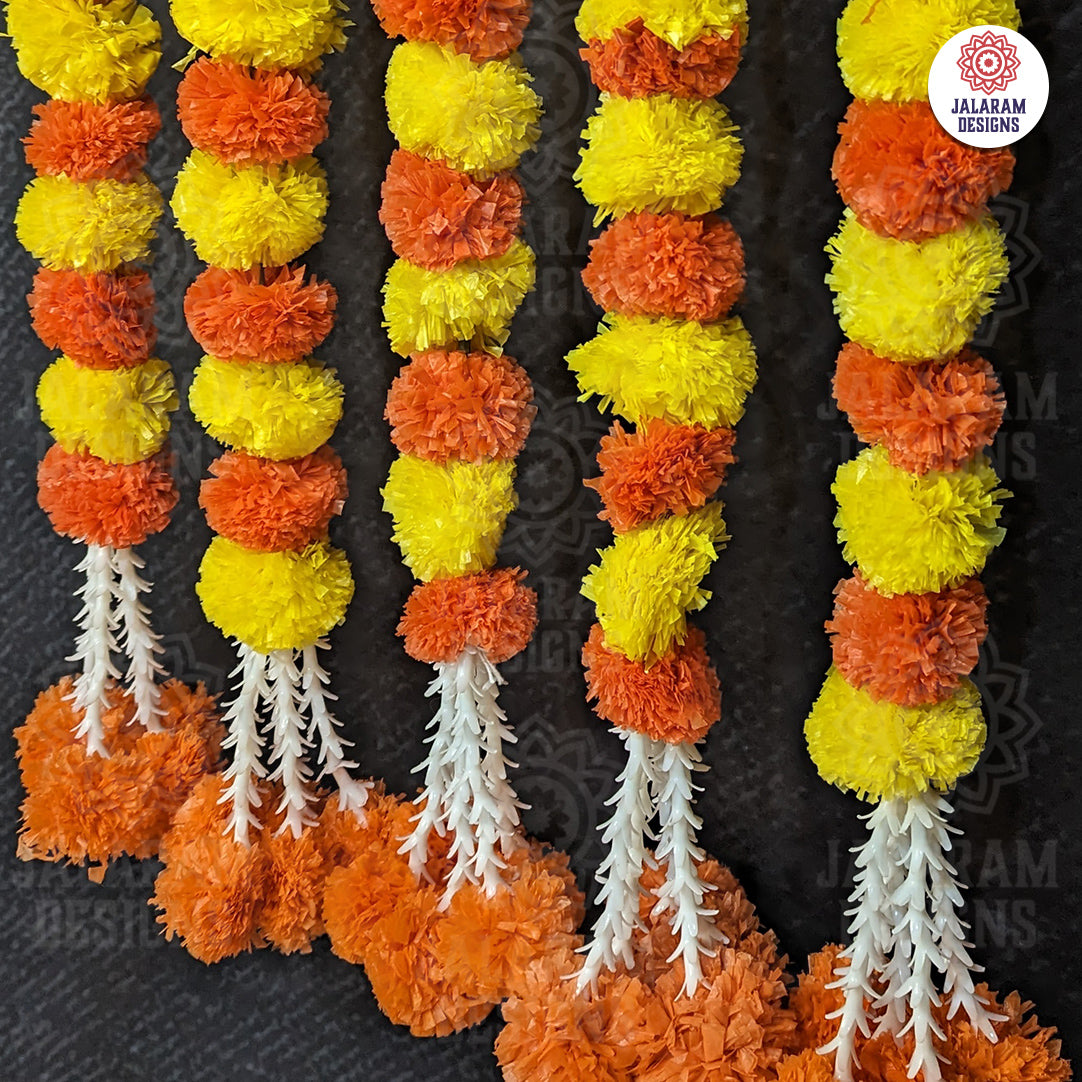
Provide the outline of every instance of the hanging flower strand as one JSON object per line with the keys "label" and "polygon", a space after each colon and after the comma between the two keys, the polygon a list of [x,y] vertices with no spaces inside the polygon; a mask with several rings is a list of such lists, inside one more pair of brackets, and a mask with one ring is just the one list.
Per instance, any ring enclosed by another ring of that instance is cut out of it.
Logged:
{"label": "hanging flower strand", "polygon": [[[833,174],[847,207],[838,234],[828,244],[833,264],[828,280],[847,342],[840,353],[833,385],[838,404],[870,447],[840,468],[833,488],[839,507],[835,522],[854,575],[837,586],[833,618],[828,623],[834,662],[805,726],[809,752],[826,780],[875,805],[866,819],[869,839],[857,851],[850,944],[838,955],[815,958],[795,1000],[804,1035],[822,1057],[832,1057],[834,1079],[984,1078],[993,1054],[1005,1071],[997,1079],[1065,1079],[1070,1074],[1049,1031],[1022,1020],[1023,1010],[976,984],[960,885],[949,855],[957,832],[945,794],[976,765],[986,738],[979,694],[969,677],[986,633],[987,598],[977,576],[1005,531],[998,524],[1005,496],[986,454],[1002,419],[1005,400],[990,365],[966,345],[1009,271],[1003,237],[987,211],[987,200],[1009,185],[1014,159],[1008,150],[964,147],[940,128],[926,99],[928,69],[942,43],[972,24],[993,23],[1016,28],[1019,14],[1011,0],[851,0],[840,19],[837,44],[844,81],[856,97],[840,130]],[[827,1061],[810,1052],[781,1071],[783,1079],[827,1078]]]}
{"label": "hanging flower strand", "polygon": [[324,912],[335,952],[365,967],[382,1010],[417,1035],[441,1035],[476,1023],[516,989],[529,961],[575,945],[582,900],[562,854],[548,852],[524,837],[505,748],[516,739],[497,698],[503,679],[496,667],[526,647],[536,624],[536,598],[520,569],[494,567],[506,517],[515,508],[514,463],[535,414],[529,377],[518,363],[501,352],[512,316],[534,281],[534,255],[521,239],[523,189],[511,170],[539,135],[540,102],[516,53],[530,11],[526,1],[434,4],[424,0],[375,0],[376,13],[387,33],[407,37],[391,56],[385,103],[398,146],[386,171],[380,216],[397,257],[385,280],[384,322],[393,351],[410,359],[393,381],[385,409],[397,455],[382,493],[405,562],[420,583],[409,597],[398,629],[408,653],[436,670],[428,693],[437,703],[417,803],[383,799],[370,818],[387,822],[382,844],[368,847],[329,879]]}
{"label": "hanging flower strand", "polygon": [[41,695],[34,710],[16,734],[26,794],[19,856],[103,863],[120,854],[152,855],[172,815],[201,773],[215,764],[219,735],[210,699],[173,681],[162,685],[161,642],[150,622],[149,583],[135,546],[166,527],[178,497],[165,444],[177,400],[169,365],[155,357],[155,298],[149,275],[136,264],[147,261],[163,200],[144,172],[149,141],[160,131],[160,114],[143,91],[160,58],[160,28],[147,8],[126,1],[94,6],[73,0],[10,0],[6,20],[21,72],[52,99],[34,108],[36,118],[24,143],[27,160],[37,174],[20,199],[15,222],[19,240],[42,264],[28,299],[35,330],[46,346],[63,352],[38,381],[38,403],[54,440],[38,469],[38,499],[56,531],[86,549],[76,568],[82,579],[74,660],[79,672]]}
{"label": "hanging flower strand", "polygon": [[583,650],[588,696],[624,743],[626,758],[603,835],[608,850],[598,874],[600,912],[583,956],[555,958],[530,973],[529,992],[508,1002],[497,1052],[508,1082],[745,1077],[769,1073],[786,1048],[793,1024],[784,1008],[784,963],[732,874],[705,856],[697,842],[696,781],[704,768],[697,745],[720,716],[720,686],[701,631],[687,621],[711,596],[700,584],[728,537],[716,495],[733,460],[734,430],[756,378],[756,353],[740,319],[730,313],[744,288],[744,249],[733,227],[714,212],[738,176],[743,149],[725,107],[713,100],[735,74],[748,23],[742,2],[585,0],[576,22],[594,81],[602,92],[599,110],[588,122],[577,181],[600,221],[615,219],[593,243],[583,281],[606,314],[599,333],[566,358],[583,394],[619,415],[597,454],[601,475],[590,482],[617,537],[586,577],[582,593],[595,603],[598,619]]}
{"label": "hanging flower strand", "polygon": [[310,77],[324,53],[344,47],[345,6],[336,0],[218,5],[201,0],[174,0],[170,8],[179,32],[194,45],[190,64],[178,92],[178,117],[194,148],[179,174],[172,204],[178,224],[208,266],[184,298],[189,330],[207,353],[196,370],[188,402],[210,435],[229,449],[212,464],[199,496],[209,524],[217,532],[201,562],[197,592],[207,618],[237,643],[236,685],[225,714],[232,759],[224,773],[203,779],[162,845],[165,867],[155,887],[167,934],[181,936],[192,953],[208,962],[269,941],[283,951],[305,950],[322,929],[320,908],[323,880],[335,860],[336,831],[343,815],[363,809],[371,783],[357,781],[330,705],[329,676],[318,659],[329,631],[343,621],[354,587],[348,559],[328,541],[329,522],[341,511],[348,491],[342,462],[327,443],[341,415],[343,390],[332,369],[309,357],[332,330],[336,291],[294,261],[321,238],[328,197],[325,176],[312,151],[326,137],[329,99]]}

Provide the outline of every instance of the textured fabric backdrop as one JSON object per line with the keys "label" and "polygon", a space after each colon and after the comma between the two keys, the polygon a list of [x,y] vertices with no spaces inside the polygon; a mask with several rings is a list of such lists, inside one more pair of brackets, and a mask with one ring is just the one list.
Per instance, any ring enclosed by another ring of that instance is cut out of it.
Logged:
{"label": "textured fabric backdrop", "polygon": [[[861,805],[822,784],[805,754],[800,728],[829,660],[823,625],[843,566],[832,528],[831,473],[856,447],[845,420],[833,408],[828,385],[840,337],[824,283],[824,245],[841,212],[828,175],[837,124],[849,100],[836,71],[833,42],[838,0],[751,0],[751,38],[742,68],[725,98],[747,142],[743,176],[727,207],[748,248],[749,284],[742,312],[761,353],[761,379],[738,433],[739,461],[724,492],[732,541],[708,580],[716,596],[700,617],[725,685],[725,718],[707,740],[703,844],[734,869],[795,961],[841,934],[848,848],[862,836]],[[14,857],[20,790],[10,734],[38,692],[65,672],[72,636],[75,547],[53,535],[35,500],[34,465],[48,443],[34,403],[35,380],[51,358],[31,332],[24,301],[35,265],[17,244],[10,221],[29,172],[18,144],[40,95],[19,77],[7,43],[0,47],[0,307],[4,380],[0,589],[5,720],[0,738],[0,1076],[7,1082],[307,1082],[319,1078],[389,1082],[498,1079],[491,1048],[499,1020],[443,1041],[416,1041],[380,1016],[361,971],[331,956],[324,940],[303,958],[260,952],[207,968],[161,938],[147,902],[157,864],[121,863],[96,887],[77,869],[19,862]],[[1067,1053],[1082,1057],[1082,954],[1076,932],[1082,883],[1076,774],[1082,767],[1079,559],[1078,305],[1082,9],[1066,0],[1021,0],[1025,29],[1051,67],[1051,103],[1042,125],[1019,145],[1015,186],[995,207],[1009,234],[1014,280],[979,339],[1004,379],[1010,414],[996,445],[996,463],[1012,491],[1006,541],[987,567],[992,629],[979,672],[991,733],[986,759],[956,795],[978,952],[993,986],[1035,998],[1044,1021],[1062,1027]],[[597,523],[595,496],[580,486],[603,426],[593,405],[580,405],[561,357],[593,332],[598,316],[577,280],[591,230],[584,203],[571,182],[581,126],[594,105],[573,29],[576,0],[540,0],[522,51],[547,106],[543,137],[521,168],[530,197],[528,239],[538,254],[538,287],[516,319],[510,347],[533,377],[541,412],[520,463],[521,509],[511,518],[501,557],[524,565],[541,594],[540,627],[530,650],[507,665],[503,700],[520,736],[518,783],[532,832],[570,851],[584,884],[601,857],[596,828],[620,762],[618,743],[587,710],[577,654],[592,617],[577,584],[608,531]],[[332,137],[320,150],[333,193],[326,238],[308,261],[342,292],[341,321],[320,355],[337,366],[348,392],[345,417],[333,441],[350,470],[351,496],[333,537],[352,557],[358,586],[347,624],[332,636],[341,716],[367,771],[405,789],[421,753],[428,669],[406,658],[392,632],[409,585],[377,493],[393,455],[381,409],[398,361],[385,345],[377,299],[391,253],[376,219],[379,180],[392,147],[382,107],[382,74],[391,49],[366,3],[354,2],[349,48],[328,61],[323,81],[333,98]],[[209,532],[196,505],[197,484],[216,450],[183,408],[173,427],[182,500],[171,528],[145,546],[172,672],[220,691],[231,654],[221,636],[203,622],[192,587]],[[181,295],[200,267],[167,216],[153,269],[160,307],[160,349],[186,392],[199,352],[183,326]],[[165,58],[150,87],[165,116],[165,133],[153,143],[149,174],[168,194],[187,148],[172,111],[178,74],[169,66],[187,51],[171,30],[164,0],[151,2],[166,29]]]}

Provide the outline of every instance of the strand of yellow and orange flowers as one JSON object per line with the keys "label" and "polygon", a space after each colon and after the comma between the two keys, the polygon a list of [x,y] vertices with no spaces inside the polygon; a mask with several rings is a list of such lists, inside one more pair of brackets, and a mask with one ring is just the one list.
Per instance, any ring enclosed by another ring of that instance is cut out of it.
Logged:
{"label": "strand of yellow and orange flowers", "polygon": [[[1004,531],[997,525],[1003,492],[986,454],[1002,419],[1004,399],[990,365],[965,346],[1008,271],[1003,240],[986,203],[1009,184],[1013,160],[1009,151],[963,147],[939,126],[926,99],[928,69],[940,45],[967,26],[993,21],[1015,28],[1019,16],[1012,2],[952,4],[851,0],[839,23],[839,55],[846,84],[856,97],[843,125],[833,173],[848,207],[830,249],[836,312],[849,339],[838,358],[834,395],[869,448],[837,471],[838,535],[857,571],[838,586],[831,631],[834,665],[805,727],[810,751],[823,778],[877,804],[868,818],[869,838],[857,857],[851,944],[836,975],[844,996],[835,1037],[821,1051],[834,1054],[836,1078],[849,1082],[863,1041],[881,1033],[910,1038],[909,1075],[939,1082],[940,1058],[951,1059],[941,1024],[961,1009],[984,1039],[996,1041],[995,1017],[975,990],[959,885],[946,855],[951,848],[950,805],[942,794],[975,766],[986,739],[979,694],[968,678],[986,632],[986,597],[977,575]],[[896,53],[882,47],[902,34],[912,42],[912,20],[920,16],[920,47]]]}

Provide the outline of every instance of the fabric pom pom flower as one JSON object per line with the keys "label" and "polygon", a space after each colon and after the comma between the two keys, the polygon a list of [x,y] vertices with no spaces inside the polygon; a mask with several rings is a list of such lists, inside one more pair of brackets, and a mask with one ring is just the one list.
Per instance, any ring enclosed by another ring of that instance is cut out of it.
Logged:
{"label": "fabric pom pom flower", "polygon": [[933,361],[907,365],[884,359],[853,342],[846,343],[838,357],[833,385],[836,400],[861,440],[885,447],[892,465],[922,476],[930,470],[954,471],[991,445],[1002,421],[1006,400],[990,364],[967,349],[944,362]]}
{"label": "fabric pom pom flower", "polygon": [[58,443],[51,446],[39,464],[37,475],[39,504],[48,516],[55,531],[83,544],[127,548],[142,544],[149,535],[159,532],[168,525],[170,513],[178,501],[179,495],[166,458],[161,454],[126,465],[115,464],[85,453],[69,453]]}
{"label": "fabric pom pom flower", "polygon": [[466,259],[482,260],[505,253],[521,229],[523,189],[510,173],[500,173],[486,180],[478,180],[439,161],[431,161],[401,149],[393,152],[381,190],[382,201],[379,215],[396,255],[429,270],[446,270]]}
{"label": "fabric pom pom flower", "polygon": [[187,291],[184,304],[185,315],[192,334],[209,356],[230,360],[274,362],[291,361],[308,356],[332,330],[338,295],[331,285],[313,276],[306,280],[304,266],[286,266],[269,270],[228,270],[210,266],[198,276]]}
{"label": "fabric pom pom flower", "polygon": [[72,270],[50,270],[44,267],[35,274],[33,289],[28,298],[35,331],[47,347],[61,351],[80,367],[99,368],[134,367],[147,361],[158,335],[154,324],[155,298],[149,275],[143,271],[82,274]]}
{"label": "fabric pom pom flower", "polygon": [[521,583],[526,574],[515,567],[448,578],[439,578],[416,586],[407,601],[397,631],[404,638],[406,651],[413,658],[431,664],[454,661],[468,646],[483,650],[493,664],[501,664],[523,650],[532,636],[536,623],[537,594]]}
{"label": "fabric pom pom flower", "polygon": [[591,243],[590,261],[582,273],[582,280],[598,305],[607,311],[630,315],[662,316],[706,322],[725,317],[745,287],[743,246],[731,225],[712,214],[692,219],[676,213],[665,214],[639,213],[618,219]]}
{"label": "fabric pom pom flower", "polygon": [[334,515],[340,514],[347,496],[346,474],[338,455],[326,444],[302,458],[277,461],[234,452],[223,454],[209,468],[212,476],[201,483],[199,501],[211,529],[249,550],[262,551],[302,550],[313,542],[326,539],[329,522]]}
{"label": "fabric pom pom flower", "polygon": [[113,101],[102,104],[91,102],[54,100],[34,106],[33,112],[37,118],[24,141],[27,161],[39,175],[58,176],[62,174],[74,181],[84,182],[103,179],[132,180],[145,164],[147,155],[146,144],[159,133],[161,125],[160,113],[151,99],[142,98],[131,101]]}
{"label": "fabric pom pom flower", "polygon": [[189,68],[177,91],[177,111],[185,135],[194,146],[213,155],[221,161],[232,165],[268,164],[308,156],[327,135],[327,119],[330,103],[327,94],[295,72],[252,69],[230,61],[202,58]]}
{"label": "fabric pom pom flower", "polygon": [[859,572],[836,587],[834,614],[825,627],[831,636],[834,665],[849,683],[868,692],[874,700],[886,700],[906,707],[941,701],[956,692],[963,677],[976,667],[981,644],[987,633],[987,597],[978,579],[968,579],[957,587],[935,593],[883,595],[867,584]]}
{"label": "fabric pom pom flower", "polygon": [[478,62],[505,57],[520,45],[523,32],[529,20],[530,6],[527,0],[374,0],[373,7],[388,38],[403,37],[409,41],[425,41],[448,46]]}
{"label": "fabric pom pom flower", "polygon": [[747,22],[746,0],[584,0],[576,18],[575,26],[583,40],[607,39],[618,29],[640,18],[646,28],[677,49],[683,49],[704,36],[741,36]]}
{"label": "fabric pom pom flower", "polygon": [[533,391],[525,371],[509,357],[478,353],[434,351],[415,355],[394,380],[388,394],[385,416],[392,426],[391,439],[400,452],[443,464],[454,458],[476,463],[488,458],[513,459],[522,447],[537,409],[532,405]]}

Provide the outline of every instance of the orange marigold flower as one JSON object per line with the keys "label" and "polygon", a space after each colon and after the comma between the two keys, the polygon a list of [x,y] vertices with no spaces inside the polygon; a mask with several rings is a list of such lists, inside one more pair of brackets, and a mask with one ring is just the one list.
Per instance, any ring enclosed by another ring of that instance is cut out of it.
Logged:
{"label": "orange marigold flower", "polygon": [[530,0],[374,0],[373,7],[384,30],[389,37],[403,37],[408,40],[429,41],[452,46],[457,52],[467,54],[477,61],[507,56],[521,43],[523,31],[529,19]]}
{"label": "orange marigold flower", "polygon": [[190,954],[207,963],[270,944],[284,953],[309,952],[311,941],[323,933],[322,902],[325,886],[347,830],[340,820],[355,813],[339,813],[334,798],[321,810],[318,823],[295,837],[291,831],[281,831],[280,788],[261,786],[260,825],[246,846],[235,841],[228,823],[230,804],[222,801],[227,783],[221,774],[203,778],[176,816],[173,826],[162,841],[161,856],[166,866],[157,878],[151,903],[164,910],[158,919],[165,927],[166,938],[180,937]]}
{"label": "orange marigold flower", "polygon": [[150,98],[99,103],[56,100],[34,106],[35,120],[28,135],[23,139],[27,161],[39,175],[57,176],[63,174],[73,180],[82,182],[99,179],[129,180],[145,166],[148,142],[158,134],[162,123],[158,108]]}
{"label": "orange marigold flower", "polygon": [[618,420],[601,440],[597,460],[603,475],[583,482],[600,494],[605,507],[598,517],[611,522],[615,533],[623,533],[667,513],[682,515],[703,506],[723,483],[727,467],[735,461],[732,451],[736,432],[728,428],[708,430],[700,426],[677,426],[652,418],[632,433],[625,431]]}
{"label": "orange marigold flower", "polygon": [[169,457],[163,453],[130,465],[113,464],[85,452],[69,453],[58,444],[53,444],[40,462],[37,473],[39,506],[46,512],[55,531],[81,543],[127,548],[141,544],[148,536],[164,529],[180,496],[169,469]]}
{"label": "orange marigold flower", "polygon": [[972,577],[956,587],[936,593],[881,595],[857,573],[836,586],[834,614],[825,626],[831,637],[834,663],[850,685],[864,689],[875,699],[911,706],[941,701],[956,692],[962,678],[977,666],[980,646],[987,634],[985,590],[978,579]]}
{"label": "orange marigold flower", "polygon": [[966,221],[981,216],[989,199],[1009,187],[1015,158],[1008,148],[984,149],[970,147],[953,138],[939,124],[926,101],[904,104],[854,100],[839,128],[841,138],[834,157],[833,175],[843,200],[852,208],[861,224],[876,232],[902,240],[919,240],[954,230]]}
{"label": "orange marigold flower", "polygon": [[590,66],[592,80],[601,91],[629,98],[665,93],[682,98],[710,98],[719,94],[729,85],[739,65],[742,45],[740,32],[736,31],[727,38],[705,34],[680,51],[646,28],[641,18],[637,18],[605,40],[594,39],[579,53]]}
{"label": "orange marigold flower", "polygon": [[796,1055],[786,1057],[777,1066],[777,1082],[834,1082],[834,1073],[832,1061],[829,1057],[821,1055],[814,1049],[809,1049]]}
{"label": "orange marigold flower", "polygon": [[163,835],[198,781],[217,766],[223,733],[213,702],[201,685],[193,691],[174,679],[161,687],[162,732],[150,733],[133,723],[135,708],[130,695],[116,687],[110,688],[103,723],[108,757],[87,754],[84,743],[73,735],[79,717],[71,701],[74,682],[68,677],[39,695],[32,712],[14,734],[25,796],[18,854],[23,859],[90,861],[90,877],[100,881],[108,861],[125,853],[141,858],[156,854]]}
{"label": "orange marigold flower", "polygon": [[686,639],[648,668],[605,645],[601,624],[594,624],[582,654],[586,675],[589,699],[598,701],[595,710],[600,717],[622,728],[644,733],[653,739],[677,742],[698,741],[721,716],[721,697],[719,680],[705,650],[705,637],[699,628],[689,627]]}
{"label": "orange marigold flower", "polygon": [[[997,1039],[993,1042],[975,1030],[962,1010],[948,1020],[949,1000],[935,1010],[935,1022],[943,1033],[943,1040],[935,1042],[940,1053],[943,1082],[1065,1082],[1072,1077],[1069,1063],[1062,1058],[1061,1043],[1052,1027],[1042,1027],[1029,1013],[1033,1007],[1014,992],[1001,999],[983,984],[977,986],[977,993],[989,1006],[991,1015],[1003,1015],[1003,1020],[994,1023]],[[801,1047],[809,1051],[828,1042],[836,1032],[837,1020],[827,1017],[842,1004],[840,991],[826,988],[834,979],[833,971],[839,963],[839,947],[829,947],[809,959],[809,973],[801,976],[789,1000],[796,1014]],[[860,1076],[865,1082],[906,1082],[908,1063],[913,1053],[912,1033],[899,1042],[889,1032],[870,1039],[857,1035],[856,1052],[861,1065]],[[779,1075],[780,1082],[820,1082],[824,1077],[806,1053],[783,1062]]]}
{"label": "orange marigold flower", "polygon": [[157,333],[154,324],[155,296],[149,275],[143,271],[111,273],[100,272],[84,275],[72,270],[51,270],[43,267],[35,275],[33,289],[28,298],[35,331],[47,347],[59,350],[83,367],[102,368],[133,367],[147,360],[156,342]]}
{"label": "orange marigold flower", "polygon": [[315,277],[305,280],[305,266],[297,265],[271,269],[231,270],[209,267],[196,278],[186,293],[184,307],[189,330],[206,353],[217,358],[247,361],[282,362],[304,358],[326,338],[333,326],[338,294],[330,284]]}
{"label": "orange marigold flower", "polygon": [[667,316],[704,322],[721,319],[738,299],[745,284],[743,246],[731,224],[713,214],[693,218],[676,212],[661,214],[640,212],[617,219],[591,244],[590,261],[582,273],[582,280],[600,307],[627,315]]}
{"label": "orange marigold flower", "polygon": [[261,458],[240,452],[227,452],[210,465],[211,476],[201,483],[199,500],[212,530],[247,548],[260,551],[299,550],[314,541],[326,538],[328,525],[333,516],[340,514],[348,493],[346,472],[339,457],[327,444],[303,458],[278,461]]}
{"label": "orange marigold flower", "polygon": [[482,649],[494,664],[502,663],[524,649],[532,636],[537,621],[537,600],[535,592],[521,583],[527,573],[517,568],[506,568],[433,581],[416,585],[407,601],[396,632],[405,638],[405,649],[412,658],[431,664],[454,661],[468,645]]}
{"label": "orange marigold flower", "polygon": [[840,409],[846,412],[860,440],[885,446],[892,464],[920,476],[931,470],[953,471],[991,444],[1001,424],[1006,400],[991,364],[968,349],[947,360],[904,365],[880,357],[851,341],[840,350],[834,380],[834,393]]}
{"label": "orange marigold flower", "polygon": [[177,91],[178,117],[190,143],[231,164],[270,163],[309,155],[327,136],[328,95],[300,74],[289,70],[273,71],[246,67],[231,61],[203,57],[190,66]]}
{"label": "orange marigold flower", "polygon": [[490,458],[514,458],[523,446],[537,409],[532,405],[533,389],[526,373],[510,356],[438,350],[415,354],[393,382],[388,395],[385,416],[392,426],[391,438],[399,452],[443,463],[453,458],[476,462]]}
{"label": "orange marigold flower", "polygon": [[430,160],[399,148],[393,152],[381,190],[382,202],[378,216],[397,255],[427,269],[445,270],[466,259],[485,259],[506,253],[522,226],[523,188],[510,173],[499,173],[487,180],[478,180],[438,160]]}

